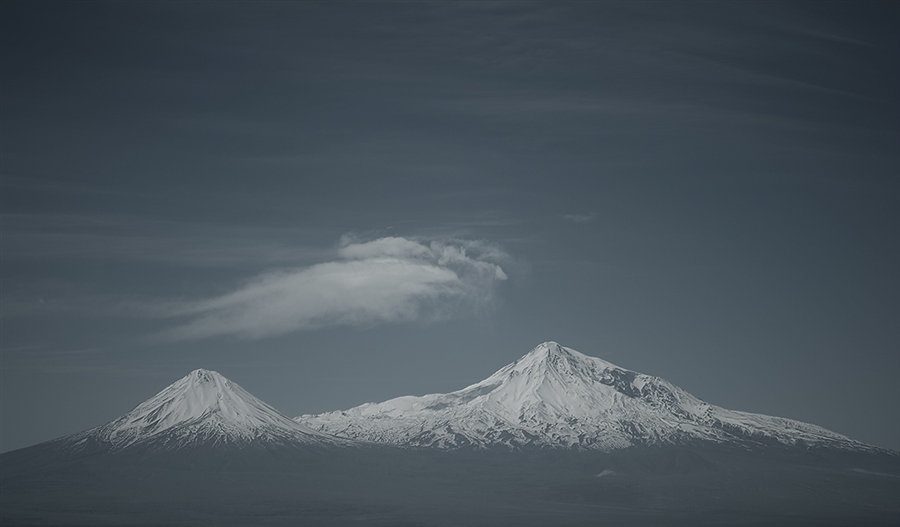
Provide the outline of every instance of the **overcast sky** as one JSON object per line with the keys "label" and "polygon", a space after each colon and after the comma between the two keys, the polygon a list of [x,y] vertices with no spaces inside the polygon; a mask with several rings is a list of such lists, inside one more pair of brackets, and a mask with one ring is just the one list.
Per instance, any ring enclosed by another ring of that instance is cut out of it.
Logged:
{"label": "overcast sky", "polygon": [[215,369],[289,416],[335,410],[402,395],[451,391],[479,381],[547,339],[672,382],[715,405],[808,421],[878,446],[900,449],[900,8],[897,2],[496,3],[260,2],[2,2],[2,330],[0,346],[0,451],[8,451],[99,425],[117,417],[196,367]]}

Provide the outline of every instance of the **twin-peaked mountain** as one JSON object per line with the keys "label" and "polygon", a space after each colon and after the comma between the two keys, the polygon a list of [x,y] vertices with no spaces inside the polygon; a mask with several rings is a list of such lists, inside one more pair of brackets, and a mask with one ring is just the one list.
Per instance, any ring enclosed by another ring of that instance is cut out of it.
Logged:
{"label": "twin-peaked mountain", "polygon": [[195,370],[119,418],[97,428],[0,455],[0,526],[166,525],[279,526],[310,525],[499,525],[526,527],[550,525],[639,527],[663,525],[896,526],[900,520],[900,455],[856,442],[820,427],[791,420],[723,409],[705,402],[660,378],[643,375],[548,341],[482,381],[452,393],[398,398],[338,412],[289,418],[214,371]]}
{"label": "twin-peaked mountain", "polygon": [[209,446],[221,447],[336,446],[383,444],[401,447],[515,449],[531,447],[612,451],[634,446],[715,443],[748,446],[764,444],[864,451],[876,449],[822,428],[793,420],[728,410],[703,401],[659,378],[634,372],[548,341],[479,383],[451,393],[401,397],[380,403],[369,403],[344,411],[288,418],[220,374],[202,369],[193,371],[121,417],[102,426],[58,440],[68,450],[97,449],[120,451],[137,447],[164,450]]}

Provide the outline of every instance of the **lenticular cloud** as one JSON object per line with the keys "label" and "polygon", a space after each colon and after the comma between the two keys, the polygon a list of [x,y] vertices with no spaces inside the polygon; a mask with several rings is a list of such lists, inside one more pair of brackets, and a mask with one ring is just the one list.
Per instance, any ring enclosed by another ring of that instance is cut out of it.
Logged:
{"label": "lenticular cloud", "polygon": [[388,237],[363,242],[344,236],[335,260],[297,269],[261,274],[230,293],[217,297],[185,303],[174,308],[168,315],[189,318],[187,322],[164,333],[162,338],[174,340],[192,340],[228,334],[251,339],[328,326],[363,325],[446,318],[482,309],[493,301],[497,283],[508,278],[499,264],[510,257],[499,248],[486,242],[467,240],[424,241],[397,237]]}

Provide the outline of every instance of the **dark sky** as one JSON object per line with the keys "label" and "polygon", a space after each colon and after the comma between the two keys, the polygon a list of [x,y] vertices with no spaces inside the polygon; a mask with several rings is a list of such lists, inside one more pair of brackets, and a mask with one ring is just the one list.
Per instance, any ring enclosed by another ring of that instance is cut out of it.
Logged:
{"label": "dark sky", "polygon": [[672,382],[715,405],[808,421],[878,446],[900,449],[900,9],[898,2],[362,3],[2,2],[2,340],[0,348],[0,452],[86,429],[115,418],[196,367],[215,369],[288,415],[334,410],[402,395],[455,390],[476,382],[547,339]]}

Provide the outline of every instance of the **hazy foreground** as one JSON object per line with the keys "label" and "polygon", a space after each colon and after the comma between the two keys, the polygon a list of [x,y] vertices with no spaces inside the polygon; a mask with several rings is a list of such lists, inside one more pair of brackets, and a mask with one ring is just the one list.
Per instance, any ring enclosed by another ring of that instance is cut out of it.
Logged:
{"label": "hazy foreground", "polygon": [[217,449],[171,452],[134,451],[117,454],[86,452],[74,457],[57,452],[47,444],[0,455],[2,474],[2,525],[619,525],[897,525],[900,521],[900,461],[893,454],[856,454],[769,449],[752,452],[718,449],[706,446],[657,449],[635,448],[616,453],[542,451],[520,452],[449,452],[403,451],[391,448]]}

